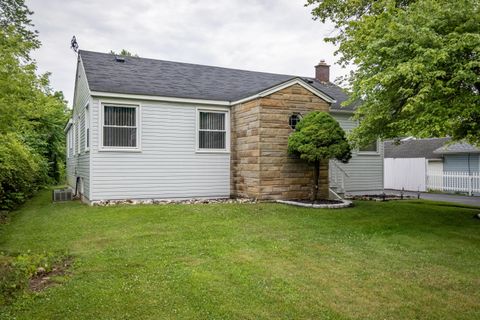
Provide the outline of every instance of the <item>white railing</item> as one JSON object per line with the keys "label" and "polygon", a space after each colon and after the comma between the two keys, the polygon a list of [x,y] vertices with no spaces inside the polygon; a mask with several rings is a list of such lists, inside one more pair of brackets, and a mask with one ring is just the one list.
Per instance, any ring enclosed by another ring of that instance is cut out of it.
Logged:
{"label": "white railing", "polygon": [[341,193],[345,194],[346,190],[347,180],[349,176],[347,172],[338,164],[336,160],[330,160],[329,163],[329,183],[330,187],[335,188],[336,193]]}
{"label": "white railing", "polygon": [[474,172],[471,173],[467,172],[454,172],[429,171],[427,174],[427,189],[432,190],[444,191],[457,192],[464,192],[470,195],[474,193],[480,193],[480,172]]}

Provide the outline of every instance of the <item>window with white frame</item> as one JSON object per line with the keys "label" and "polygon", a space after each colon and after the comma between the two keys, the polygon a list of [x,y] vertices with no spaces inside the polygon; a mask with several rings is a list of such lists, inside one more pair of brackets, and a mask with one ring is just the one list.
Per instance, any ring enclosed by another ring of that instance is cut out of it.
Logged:
{"label": "window with white frame", "polygon": [[84,117],[84,121],[85,147],[85,151],[88,151],[90,146],[90,129],[89,110],[89,105],[87,105],[85,109]]}
{"label": "window with white frame", "polygon": [[66,154],[67,158],[70,158],[71,156],[71,131],[72,131],[70,126],[67,130],[66,139]]}
{"label": "window with white frame", "polygon": [[102,130],[103,138],[102,144],[104,148],[134,149],[138,148],[138,137],[139,133],[138,126],[138,106],[106,104],[103,107],[103,126]]}
{"label": "window with white frame", "polygon": [[363,146],[359,147],[359,152],[362,153],[378,153],[378,141],[374,141],[370,143]]}
{"label": "window with white frame", "polygon": [[77,123],[74,118],[72,125],[72,156],[75,156],[75,154],[77,151],[76,145],[77,141],[75,141],[75,140],[77,136]]}
{"label": "window with white frame", "polygon": [[228,111],[198,110],[197,115],[198,136],[197,147],[198,150],[213,151],[227,151],[228,147]]}
{"label": "window with white frame", "polygon": [[78,154],[80,154],[80,119],[77,115],[77,119],[75,122],[75,144],[76,148],[75,152]]}

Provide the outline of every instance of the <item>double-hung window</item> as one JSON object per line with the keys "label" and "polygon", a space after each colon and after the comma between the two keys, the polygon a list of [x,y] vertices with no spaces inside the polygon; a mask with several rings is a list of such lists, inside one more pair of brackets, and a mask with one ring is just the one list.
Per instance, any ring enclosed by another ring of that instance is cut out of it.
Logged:
{"label": "double-hung window", "polygon": [[79,155],[81,150],[80,149],[80,119],[77,115],[75,123],[75,145],[76,149],[75,152],[78,156]]}
{"label": "double-hung window", "polygon": [[228,151],[229,147],[229,136],[228,132],[229,128],[229,122],[228,111],[206,110],[197,110],[197,125],[198,129],[197,142],[197,151]]}
{"label": "double-hung window", "polygon": [[102,134],[102,145],[104,149],[111,149],[132,150],[139,149],[139,130],[138,126],[139,120],[139,106],[126,105],[106,104],[102,106],[103,113]]}
{"label": "double-hung window", "polygon": [[85,109],[84,118],[84,125],[85,131],[84,129],[85,139],[85,151],[88,151],[90,146],[90,128],[89,109],[89,105],[87,105]]}
{"label": "double-hung window", "polygon": [[67,158],[70,158],[72,155],[72,132],[73,128],[74,127],[70,126],[67,132]]}

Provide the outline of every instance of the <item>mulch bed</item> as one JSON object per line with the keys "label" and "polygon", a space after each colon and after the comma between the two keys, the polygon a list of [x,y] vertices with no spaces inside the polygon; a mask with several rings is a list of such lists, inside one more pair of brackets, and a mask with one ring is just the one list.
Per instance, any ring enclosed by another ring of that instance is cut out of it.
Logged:
{"label": "mulch bed", "polygon": [[48,272],[40,271],[34,276],[30,279],[29,284],[29,288],[31,291],[38,292],[43,290],[58,283],[53,277],[58,276],[62,276],[67,274],[69,269],[73,262],[73,259],[70,257],[68,257],[53,266],[52,270]]}

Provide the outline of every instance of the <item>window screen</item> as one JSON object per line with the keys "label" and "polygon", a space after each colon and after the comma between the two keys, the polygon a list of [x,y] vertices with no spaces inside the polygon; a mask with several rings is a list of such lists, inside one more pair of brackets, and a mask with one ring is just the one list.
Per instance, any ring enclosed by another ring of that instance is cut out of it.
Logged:
{"label": "window screen", "polygon": [[88,105],[87,105],[84,116],[85,134],[85,150],[88,150],[90,146],[90,132],[89,113],[89,109]]}
{"label": "window screen", "polygon": [[137,111],[137,107],[132,107],[104,106],[104,115],[103,138],[103,146],[108,147],[137,147],[137,127],[136,123]]}
{"label": "window screen", "polygon": [[199,139],[198,144],[200,149],[226,149],[226,114],[222,112],[211,112],[199,111]]}

